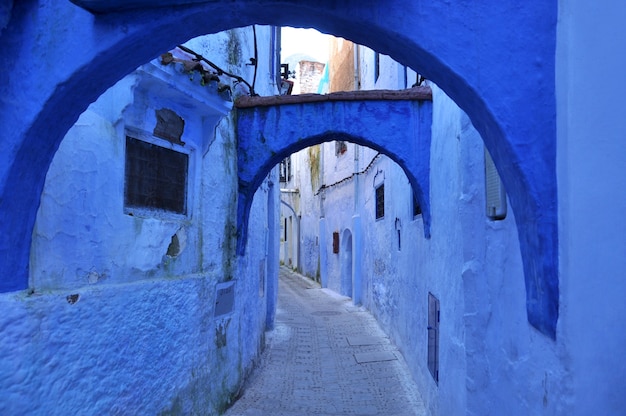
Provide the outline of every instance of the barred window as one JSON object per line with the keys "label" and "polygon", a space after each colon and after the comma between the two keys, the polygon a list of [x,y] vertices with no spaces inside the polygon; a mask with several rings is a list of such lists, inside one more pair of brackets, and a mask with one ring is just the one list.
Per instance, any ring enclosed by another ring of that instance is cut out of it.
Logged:
{"label": "barred window", "polygon": [[432,293],[428,293],[428,325],[427,329],[428,333],[428,358],[427,362],[428,368],[435,382],[438,384],[439,378],[439,336],[440,310],[439,301]]}
{"label": "barred window", "polygon": [[375,190],[376,194],[376,204],[375,219],[379,219],[384,217],[384,184],[379,185]]}
{"label": "barred window", "polygon": [[127,136],[126,141],[125,180],[124,201],[125,207],[159,210],[181,214],[187,214],[187,183],[189,160],[190,155]]}

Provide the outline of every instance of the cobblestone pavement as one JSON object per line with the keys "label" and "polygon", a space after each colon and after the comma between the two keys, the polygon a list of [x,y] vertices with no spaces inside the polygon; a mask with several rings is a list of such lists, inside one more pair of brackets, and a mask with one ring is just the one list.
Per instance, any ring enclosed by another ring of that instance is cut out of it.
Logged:
{"label": "cobblestone pavement", "polygon": [[225,414],[229,416],[296,416],[379,415],[392,416],[425,415],[424,405],[401,354],[382,331],[373,317],[364,309],[352,306],[351,300],[326,289],[320,289],[318,284],[281,266],[279,284],[279,295],[275,329],[267,334],[267,346],[258,366],[249,378],[242,395]]}

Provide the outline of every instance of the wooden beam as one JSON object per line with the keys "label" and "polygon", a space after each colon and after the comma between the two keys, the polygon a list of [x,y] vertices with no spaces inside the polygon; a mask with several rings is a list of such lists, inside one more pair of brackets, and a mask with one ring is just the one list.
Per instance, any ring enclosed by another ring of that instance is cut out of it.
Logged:
{"label": "wooden beam", "polygon": [[259,96],[242,96],[236,99],[234,107],[243,108],[262,107],[282,105],[320,102],[345,101],[365,101],[398,100],[432,101],[432,92],[430,87],[426,86],[420,86],[403,90],[371,90],[355,91],[337,92],[326,94],[306,94],[294,95],[272,96],[263,97]]}

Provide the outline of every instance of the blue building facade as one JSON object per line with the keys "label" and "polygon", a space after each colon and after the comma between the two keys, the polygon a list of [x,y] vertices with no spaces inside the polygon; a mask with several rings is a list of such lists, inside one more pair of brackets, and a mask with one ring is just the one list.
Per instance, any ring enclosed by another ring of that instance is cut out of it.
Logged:
{"label": "blue building facade", "polygon": [[[250,1],[213,2],[176,0],[122,2],[93,0],[45,2],[7,2],[0,11],[0,49],[6,58],[0,89],[0,123],[4,128],[0,167],[0,278],[2,312],[2,404],[12,413],[48,413],[52,407],[114,413],[127,402],[148,413],[166,411],[190,413],[194,406],[219,408],[228,398],[259,351],[271,303],[267,286],[278,248],[269,243],[278,199],[272,180],[255,183],[265,197],[249,202],[256,189],[247,190],[245,216],[236,207],[242,173],[248,173],[233,145],[216,146],[234,131],[234,122],[220,121],[213,141],[214,122],[195,118],[173,102],[149,97],[152,86],[163,85],[149,67],[137,81],[124,78],[139,66],[195,36],[253,24],[314,27],[369,47],[421,72],[446,95],[434,90],[429,203],[448,209],[432,213],[431,243],[426,243],[433,279],[446,274],[451,264],[461,275],[445,277],[460,287],[436,289],[443,317],[439,341],[450,353],[441,357],[439,383],[428,386],[425,376],[421,383],[432,411],[457,414],[583,414],[620,414],[625,406],[620,384],[626,373],[620,354],[625,342],[622,270],[626,267],[621,173],[626,162],[623,137],[626,127],[621,112],[624,87],[620,71],[626,59],[620,44],[625,7],[616,4],[530,3],[509,2],[487,5],[389,1],[384,4]],[[122,204],[121,149],[129,146],[131,133],[155,133],[146,116],[190,119],[177,141],[137,137],[133,139],[170,146],[197,171],[185,199],[177,199],[174,218],[145,218]],[[458,177],[458,172],[480,174],[486,146],[506,188],[511,212],[503,225],[478,229],[473,214],[483,216],[478,190]],[[406,350],[423,343],[410,337],[408,314],[381,313]],[[227,184],[219,222],[210,216],[196,223],[196,207],[214,199],[214,183]],[[117,169],[110,169],[115,146],[98,143],[98,150],[80,149],[91,125],[104,137],[118,137]],[[119,210],[81,215],[79,223],[64,217],[64,204],[111,207],[115,189]],[[215,315],[215,295],[228,296],[234,286],[236,294],[232,315]],[[213,115],[224,111],[220,98],[194,97],[195,105]],[[47,194],[57,173],[64,182],[66,165],[75,177],[84,176],[85,186],[77,189],[73,180]],[[137,87],[129,96],[104,92],[118,82]],[[107,184],[94,177],[100,162],[113,172]],[[254,56],[252,38],[239,44],[243,59]],[[76,143],[68,160],[63,158],[64,137]],[[446,164],[445,154],[457,153],[462,167]],[[405,232],[409,224],[394,217],[394,231]],[[112,234],[94,236],[87,227],[108,228]],[[270,82],[256,92],[274,96],[276,88]],[[199,404],[197,390],[216,393]],[[138,258],[131,251],[147,249],[155,255]],[[423,300],[429,287],[415,287],[416,296]],[[270,58],[256,60],[268,66],[258,74],[271,73]],[[462,198],[445,206],[445,196],[451,193]],[[355,250],[361,240],[344,232]],[[482,244],[493,237],[507,246]],[[449,126],[447,133],[438,136],[437,126]],[[55,227],[47,215],[63,219]],[[230,58],[240,56],[231,42]],[[437,194],[448,183],[454,189]],[[94,265],[83,261],[93,254]]]}

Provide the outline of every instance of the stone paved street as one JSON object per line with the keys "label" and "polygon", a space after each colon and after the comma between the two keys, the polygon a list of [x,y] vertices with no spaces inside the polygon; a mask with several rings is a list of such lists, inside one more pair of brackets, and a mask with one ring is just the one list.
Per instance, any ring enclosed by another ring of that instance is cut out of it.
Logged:
{"label": "stone paved street", "polygon": [[352,306],[351,300],[326,289],[322,289],[314,282],[283,267],[280,271],[279,298],[275,329],[268,334],[268,343],[259,366],[251,376],[240,399],[225,413],[229,416],[242,415],[246,416],[369,415],[402,416],[426,414],[422,401],[401,354],[385,335],[371,315],[362,308]]}

